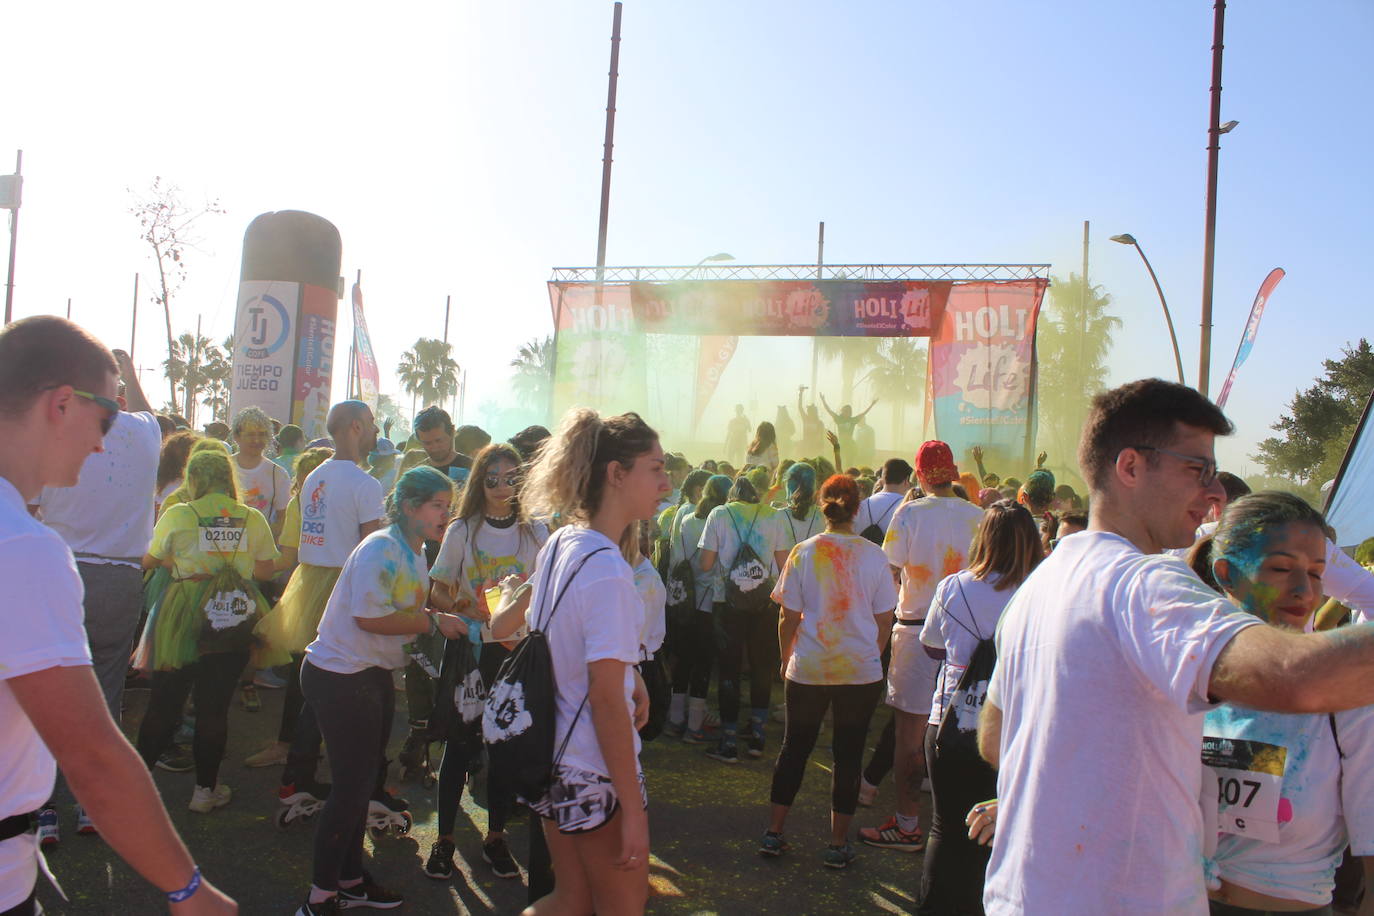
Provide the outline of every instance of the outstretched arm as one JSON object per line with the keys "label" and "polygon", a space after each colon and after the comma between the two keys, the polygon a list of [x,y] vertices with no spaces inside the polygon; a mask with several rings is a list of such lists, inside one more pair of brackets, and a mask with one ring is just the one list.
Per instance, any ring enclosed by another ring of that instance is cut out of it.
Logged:
{"label": "outstretched arm", "polygon": [[125,351],[116,349],[113,353],[119,368],[121,380],[125,386],[125,402],[129,412],[154,412],[141,387],[136,370],[129,356]]}
{"label": "outstretched arm", "polygon": [[878,398],[875,397],[868,406],[853,419],[857,420],[863,418],[867,413],[871,411],[878,401]]}
{"label": "outstretched arm", "polygon": [[835,432],[827,429],[825,434],[832,447],[835,467],[837,473],[843,473],[843,465],[841,457],[841,450],[839,440]]}
{"label": "outstretched arm", "polygon": [[983,464],[983,459],[984,453],[981,446],[975,445],[972,449],[972,456],[977,466],[979,484],[982,485],[987,476],[987,473]]}
{"label": "outstretched arm", "polygon": [[1268,711],[1302,713],[1325,713],[1374,704],[1374,624],[1358,624],[1331,631],[1308,634],[1290,633],[1268,625],[1249,626],[1237,633],[1221,651],[1210,675],[1209,692],[1213,697]]}
{"label": "outstretched arm", "polygon": [[832,419],[832,421],[838,421],[838,416],[831,408],[823,393],[821,393],[820,398],[822,404]]}

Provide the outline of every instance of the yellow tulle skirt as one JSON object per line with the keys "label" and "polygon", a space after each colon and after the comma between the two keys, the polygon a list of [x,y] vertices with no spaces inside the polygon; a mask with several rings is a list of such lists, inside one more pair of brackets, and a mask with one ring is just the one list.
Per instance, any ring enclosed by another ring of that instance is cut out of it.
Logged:
{"label": "yellow tulle skirt", "polygon": [[291,663],[316,638],[320,621],[333,588],[341,572],[341,568],[316,566],[302,563],[295,568],[279,602],[262,617],[254,631],[260,641],[249,664],[257,668],[271,667]]}
{"label": "yellow tulle skirt", "polygon": [[268,610],[268,604],[255,585],[247,581],[240,582],[235,590],[242,598],[239,614],[251,618],[245,625],[230,628],[218,634],[208,626],[206,604],[219,585],[213,580],[170,579],[160,594],[155,596],[140,640],[132,661],[134,667],[144,672],[175,670],[197,661],[206,652],[250,650],[255,642],[250,623]]}

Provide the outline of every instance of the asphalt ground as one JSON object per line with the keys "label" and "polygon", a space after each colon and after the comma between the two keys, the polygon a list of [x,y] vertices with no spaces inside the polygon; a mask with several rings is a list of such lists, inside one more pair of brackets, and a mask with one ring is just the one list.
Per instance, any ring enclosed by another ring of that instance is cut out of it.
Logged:
{"label": "asphalt ground", "polygon": [[[829,836],[829,730],[822,732],[786,829],[792,850],[777,860],[758,855],[758,842],[767,823],[769,784],[782,725],[770,722],[765,756],[730,766],[704,757],[704,748],[665,738],[645,743],[641,759],[648,783],[652,856],[650,914],[785,914],[914,913],[922,856],[854,844],[860,855],[847,870],[824,869],[820,860]],[[188,811],[194,774],[153,771],[170,816],[206,876],[238,901],[243,914],[291,914],[309,889],[314,821],[279,830],[273,825],[280,768],[246,769],[241,760],[276,737],[283,690],[260,690],[263,710],[250,714],[236,700],[231,710],[228,754],[219,777],[235,791],[232,803],[205,816]],[[393,762],[387,783],[409,802],[415,822],[409,835],[369,838],[367,868],[381,884],[406,896],[400,913],[517,914],[526,902],[525,879],[497,879],[480,856],[487,813],[464,791],[458,830],[455,876],[446,882],[429,879],[420,869],[436,835],[435,794],[415,781],[403,782]],[[63,809],[61,843],[48,854],[48,863],[71,900],[63,902],[49,886],[39,891],[45,911],[55,914],[165,914],[161,895],[124,864],[98,837],[76,835],[72,810]],[[854,828],[876,824],[890,815],[895,793],[889,776],[873,808],[858,808]],[[522,809],[508,826],[511,850],[523,869],[528,853],[529,815]],[[141,719],[149,692],[136,689],[126,694],[124,726],[132,735]],[[405,733],[405,693],[398,692],[391,756],[398,752]],[[890,713],[880,706],[869,735],[872,745]],[[929,797],[922,795],[922,826],[928,825]],[[434,746],[436,767],[441,748]]]}

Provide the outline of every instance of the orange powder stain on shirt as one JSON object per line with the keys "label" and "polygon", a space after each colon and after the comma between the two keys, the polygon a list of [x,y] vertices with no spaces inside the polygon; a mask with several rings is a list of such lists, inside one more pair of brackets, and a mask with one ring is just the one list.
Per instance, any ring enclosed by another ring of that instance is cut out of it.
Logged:
{"label": "orange powder stain on shirt", "polygon": [[930,568],[922,564],[905,564],[903,568],[907,580],[918,586],[923,586],[928,584],[931,580],[933,575]]}
{"label": "orange powder stain on shirt", "polygon": [[965,560],[964,555],[953,547],[947,547],[943,560],[942,577],[947,577],[964,569],[965,565]]}

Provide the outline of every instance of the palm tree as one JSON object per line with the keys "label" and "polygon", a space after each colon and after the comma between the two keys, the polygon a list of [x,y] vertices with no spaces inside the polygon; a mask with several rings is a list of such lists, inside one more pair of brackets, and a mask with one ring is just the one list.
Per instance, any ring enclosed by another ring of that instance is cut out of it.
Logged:
{"label": "palm tree", "polygon": [[420,400],[424,406],[442,403],[456,393],[458,386],[458,364],[451,357],[451,345],[438,339],[419,338],[411,349],[404,352],[398,365],[397,373],[404,390]]}
{"label": "palm tree", "polygon": [[169,356],[163,363],[174,391],[177,384],[181,386],[183,394],[182,402],[185,410],[185,418],[191,426],[195,428],[197,397],[207,386],[208,377],[206,373],[207,365],[211,359],[211,351],[217,349],[208,337],[187,332],[173,340]]}
{"label": "palm tree", "polygon": [[553,340],[551,336],[534,338],[521,345],[515,358],[510,361],[510,366],[515,370],[512,385],[521,403],[541,413],[547,409],[553,363]]}
{"label": "palm tree", "polygon": [[890,405],[892,409],[894,445],[903,449],[906,410],[908,406],[924,407],[926,366],[928,354],[928,341],[920,338],[895,337],[880,339],[875,356],[875,366],[861,379],[869,384],[873,397]]}
{"label": "palm tree", "polygon": [[227,421],[230,388],[232,380],[232,355],[234,351],[234,337],[230,334],[220,347],[211,346],[206,356],[204,371],[208,393],[201,403],[210,408],[214,420]]}
{"label": "palm tree", "polygon": [[827,362],[839,361],[842,386],[839,404],[852,403],[856,378],[864,369],[881,364],[878,351],[881,338],[855,337],[816,337],[815,343],[820,359]]}

